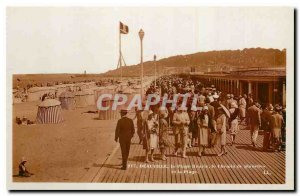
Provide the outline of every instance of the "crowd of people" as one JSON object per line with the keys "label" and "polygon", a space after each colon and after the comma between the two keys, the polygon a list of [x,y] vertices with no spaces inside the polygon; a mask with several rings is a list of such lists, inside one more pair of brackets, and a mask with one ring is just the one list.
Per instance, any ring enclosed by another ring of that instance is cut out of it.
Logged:
{"label": "crowd of people", "polygon": [[[175,109],[168,103],[165,108],[159,104],[151,106],[151,110],[136,109],[137,133],[139,138],[139,142],[145,150],[145,163],[154,162],[154,155],[158,149],[161,155],[161,160],[167,160],[166,148],[171,147],[175,156],[187,157],[186,153],[188,148],[193,146],[198,148],[198,157],[205,156],[207,148],[213,148],[218,145],[220,146],[220,151],[216,156],[223,156],[227,154],[227,145],[235,145],[239,132],[243,129],[250,129],[251,147],[258,148],[257,139],[260,130],[264,132],[263,150],[268,151],[279,151],[284,150],[285,138],[285,109],[277,103],[274,107],[271,103],[260,103],[252,98],[252,94],[236,95],[229,92],[221,92],[213,85],[205,85],[199,81],[175,76],[165,76],[158,79],[155,87],[154,83],[146,90],[146,95],[155,93],[160,95],[161,97],[166,96],[170,99],[176,95],[190,94],[186,107],[182,107],[183,103],[183,99],[178,99]],[[123,169],[127,168],[127,159],[129,152],[127,148],[123,162]],[[119,125],[116,131],[116,142],[118,139],[118,135],[122,130]],[[191,103],[196,94],[198,99],[196,106]],[[173,141],[168,133],[172,130],[174,139]],[[127,110],[122,110],[123,117],[126,117]],[[227,133],[230,133],[230,141],[227,141]],[[134,126],[130,132],[133,137]]]}

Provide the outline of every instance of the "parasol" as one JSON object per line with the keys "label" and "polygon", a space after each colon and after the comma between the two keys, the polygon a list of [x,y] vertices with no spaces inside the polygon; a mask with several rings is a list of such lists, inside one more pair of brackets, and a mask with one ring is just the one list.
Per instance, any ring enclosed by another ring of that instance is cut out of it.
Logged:
{"label": "parasol", "polygon": [[230,117],[230,113],[226,107],[224,105],[220,104],[220,105],[222,108],[225,114],[229,119]]}

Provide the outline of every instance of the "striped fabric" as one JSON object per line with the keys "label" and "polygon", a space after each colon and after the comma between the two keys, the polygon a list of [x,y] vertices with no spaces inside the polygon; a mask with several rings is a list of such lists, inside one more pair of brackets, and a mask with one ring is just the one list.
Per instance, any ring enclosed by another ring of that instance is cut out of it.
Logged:
{"label": "striped fabric", "polygon": [[61,106],[59,105],[55,106],[45,107],[39,107],[38,109],[36,121],[39,124],[53,124],[60,123],[64,120],[63,119],[61,111]]}

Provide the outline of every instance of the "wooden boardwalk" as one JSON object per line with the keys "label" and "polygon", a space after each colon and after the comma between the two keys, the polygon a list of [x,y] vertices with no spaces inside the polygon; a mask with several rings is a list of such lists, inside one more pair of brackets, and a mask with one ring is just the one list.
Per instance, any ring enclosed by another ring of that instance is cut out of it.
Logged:
{"label": "wooden boardwalk", "polygon": [[[217,154],[220,150],[218,146],[213,149],[206,149],[206,156],[200,157],[197,156],[198,148],[194,147],[187,150],[187,158],[176,157],[172,155],[173,150],[169,148],[167,153],[168,157],[167,161],[159,160],[159,150],[156,151],[156,162],[145,164],[144,162],[145,152],[142,147],[137,143],[138,139],[136,134],[133,139],[130,152],[127,171],[120,170],[121,156],[121,152],[118,146],[114,149],[110,156],[106,159],[104,163],[98,163],[79,180],[82,182],[121,183],[188,183],[243,184],[285,184],[285,152],[262,152],[262,145],[263,135],[259,134],[258,139],[258,148],[254,149],[250,144],[250,130],[241,130],[236,139],[236,145],[227,147],[228,154],[219,158]],[[230,135],[227,133],[227,141],[230,142]],[[172,136],[170,131],[170,138]]]}

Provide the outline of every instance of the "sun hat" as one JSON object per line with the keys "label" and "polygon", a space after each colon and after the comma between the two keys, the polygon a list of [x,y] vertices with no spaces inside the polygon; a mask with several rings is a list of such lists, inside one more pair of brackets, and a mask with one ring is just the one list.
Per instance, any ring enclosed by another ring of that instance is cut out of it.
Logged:
{"label": "sun hat", "polygon": [[24,157],[21,158],[21,163],[26,162],[27,162],[27,159]]}
{"label": "sun hat", "polygon": [[214,99],[218,99],[220,97],[216,94],[214,94],[213,97]]}
{"label": "sun hat", "polygon": [[196,106],[192,106],[191,108],[191,112],[192,111],[198,112],[196,111],[198,110]]}
{"label": "sun hat", "polygon": [[237,104],[235,102],[231,102],[230,106],[232,107],[230,108],[238,108]]}

